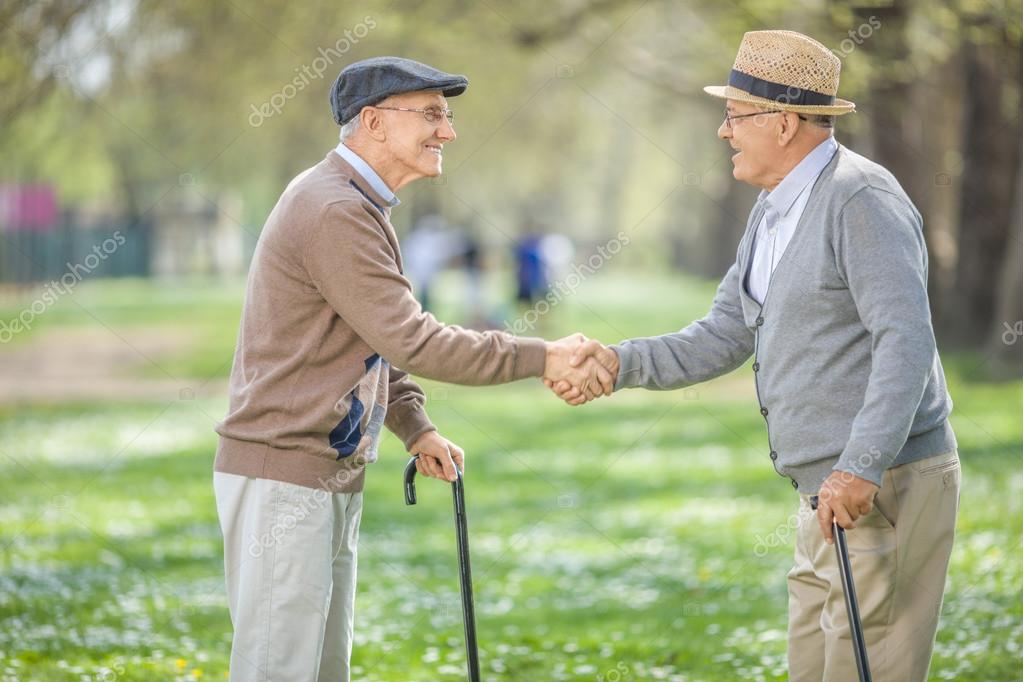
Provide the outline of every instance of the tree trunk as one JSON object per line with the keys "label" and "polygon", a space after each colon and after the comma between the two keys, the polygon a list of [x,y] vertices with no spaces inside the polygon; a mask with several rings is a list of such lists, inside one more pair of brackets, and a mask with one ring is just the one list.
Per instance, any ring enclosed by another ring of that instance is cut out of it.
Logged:
{"label": "tree trunk", "polygon": [[1004,263],[1012,223],[1013,197],[1020,160],[1021,125],[1017,111],[1007,112],[1008,89],[1023,85],[1023,70],[1018,55],[1010,55],[1004,40],[979,45],[968,44],[964,47],[967,86],[963,144],[964,162],[955,284],[944,323],[956,342],[969,347],[982,346],[995,322],[997,287]]}
{"label": "tree trunk", "polygon": [[[950,106],[960,94],[952,83],[941,106],[935,106],[933,99],[935,88],[928,87],[921,75],[908,68],[911,58],[907,29],[913,8],[908,0],[896,0],[887,7],[869,7],[856,11],[862,26],[880,26],[861,41],[860,49],[867,50],[875,64],[871,71],[870,98],[859,111],[868,118],[870,146],[869,156],[892,173],[921,214],[930,260],[928,290],[932,313],[939,318],[953,275],[954,259],[953,222],[945,212],[950,210],[949,195],[954,194],[951,177],[943,165],[949,119],[956,119],[956,110]],[[918,113],[930,107],[926,117]]]}
{"label": "tree trunk", "polygon": [[1023,373],[1023,168],[1017,175],[1016,198],[1007,252],[1001,275],[1000,285],[997,291],[995,327],[989,338],[990,355],[994,358],[994,375],[999,376],[1017,376]]}

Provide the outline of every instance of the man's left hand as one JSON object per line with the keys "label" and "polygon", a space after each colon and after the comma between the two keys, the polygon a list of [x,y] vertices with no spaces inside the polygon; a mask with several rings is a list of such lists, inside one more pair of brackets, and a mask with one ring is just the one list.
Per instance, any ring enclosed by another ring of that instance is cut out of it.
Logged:
{"label": "man's left hand", "polygon": [[817,517],[823,534],[828,544],[833,544],[833,521],[837,521],[843,529],[851,529],[855,527],[854,521],[870,512],[879,487],[872,482],[845,471],[834,471],[825,481],[818,494],[818,502]]}
{"label": "man's left hand", "polygon": [[442,436],[436,431],[429,431],[421,436],[410,450],[411,454],[418,455],[416,462],[417,471],[423,475],[451,482],[456,481],[456,474],[455,467],[464,472],[464,452],[461,448]]}

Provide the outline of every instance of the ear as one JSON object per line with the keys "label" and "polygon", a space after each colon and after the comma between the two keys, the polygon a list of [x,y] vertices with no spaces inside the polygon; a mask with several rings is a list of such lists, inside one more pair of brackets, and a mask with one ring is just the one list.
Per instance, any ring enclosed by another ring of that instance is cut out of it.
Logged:
{"label": "ear", "polygon": [[383,142],[386,138],[386,128],[383,116],[381,116],[380,111],[370,106],[366,106],[360,112],[360,124],[359,129],[366,132],[371,138],[378,142]]}
{"label": "ear", "polygon": [[793,140],[798,131],[801,122],[798,115],[794,112],[785,112],[779,117],[780,121],[778,126],[777,139],[779,146],[785,147]]}

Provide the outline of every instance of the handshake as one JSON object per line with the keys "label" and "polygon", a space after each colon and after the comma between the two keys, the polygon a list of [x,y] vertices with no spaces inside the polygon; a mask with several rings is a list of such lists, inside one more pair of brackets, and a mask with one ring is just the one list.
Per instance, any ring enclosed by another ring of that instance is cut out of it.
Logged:
{"label": "handshake", "polygon": [[570,405],[580,405],[603,395],[611,395],[619,370],[619,359],[616,352],[595,340],[587,339],[583,334],[574,334],[567,337],[548,343],[543,381],[556,395]]}

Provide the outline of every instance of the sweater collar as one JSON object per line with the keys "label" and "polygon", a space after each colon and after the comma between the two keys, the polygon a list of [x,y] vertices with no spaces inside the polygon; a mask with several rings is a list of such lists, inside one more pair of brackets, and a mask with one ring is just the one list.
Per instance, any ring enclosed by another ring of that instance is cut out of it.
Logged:
{"label": "sweater collar", "polygon": [[383,206],[394,207],[398,205],[400,201],[375,170],[362,158],[342,142],[334,150],[338,156],[349,164],[359,177],[367,183],[369,189],[374,196],[373,201]]}

